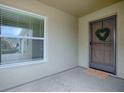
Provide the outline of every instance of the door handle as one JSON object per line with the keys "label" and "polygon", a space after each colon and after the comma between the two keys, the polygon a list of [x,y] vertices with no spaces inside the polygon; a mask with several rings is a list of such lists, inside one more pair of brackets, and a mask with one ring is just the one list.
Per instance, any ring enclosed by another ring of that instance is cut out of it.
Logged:
{"label": "door handle", "polygon": [[90,45],[91,47],[92,43],[90,40]]}

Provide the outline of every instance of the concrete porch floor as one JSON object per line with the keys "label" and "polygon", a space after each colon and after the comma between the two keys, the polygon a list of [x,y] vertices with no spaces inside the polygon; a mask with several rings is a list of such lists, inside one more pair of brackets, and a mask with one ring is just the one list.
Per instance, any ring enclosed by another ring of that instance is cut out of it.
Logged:
{"label": "concrete porch floor", "polygon": [[7,91],[12,92],[81,92],[85,91],[90,92],[98,92],[96,91],[103,92],[112,92],[116,91],[117,93],[117,91],[121,92],[122,90],[124,93],[124,80],[115,78],[111,76],[108,77],[110,78],[104,79],[100,79],[96,77],[87,75],[86,73],[85,75],[84,69],[80,67],[78,67],[73,69],[54,75],[29,83],[26,84],[12,89],[7,90]]}

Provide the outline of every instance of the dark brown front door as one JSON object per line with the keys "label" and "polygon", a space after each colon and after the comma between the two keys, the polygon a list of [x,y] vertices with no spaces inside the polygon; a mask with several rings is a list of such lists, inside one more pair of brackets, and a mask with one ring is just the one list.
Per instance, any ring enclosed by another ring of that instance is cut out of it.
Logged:
{"label": "dark brown front door", "polygon": [[91,22],[90,25],[90,43],[89,41],[90,45],[90,67],[101,70],[106,71],[111,73],[116,74],[116,66],[115,61],[116,61],[115,57],[116,59],[115,46],[115,40],[116,36],[115,34],[116,20],[116,16],[113,16],[109,17],[95,21]]}

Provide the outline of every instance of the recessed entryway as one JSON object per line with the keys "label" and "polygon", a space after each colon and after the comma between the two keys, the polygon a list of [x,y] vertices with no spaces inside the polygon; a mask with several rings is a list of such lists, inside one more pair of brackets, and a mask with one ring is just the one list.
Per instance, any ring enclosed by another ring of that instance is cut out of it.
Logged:
{"label": "recessed entryway", "polygon": [[[53,91],[55,92],[60,91],[72,92],[87,91],[124,91],[124,73],[124,9],[124,0],[0,0],[0,25],[1,23],[0,30],[0,56],[0,91],[19,91],[17,92],[26,91],[40,91],[38,92]],[[91,26],[90,35],[91,39],[89,43],[89,26]],[[89,72],[87,74],[83,68],[89,69]],[[117,77],[123,79],[116,79],[110,75]],[[72,68],[77,68],[72,70],[66,71]],[[31,82],[35,80],[37,82]],[[92,23],[89,25],[90,21]],[[55,74],[60,73],[62,74]]]}

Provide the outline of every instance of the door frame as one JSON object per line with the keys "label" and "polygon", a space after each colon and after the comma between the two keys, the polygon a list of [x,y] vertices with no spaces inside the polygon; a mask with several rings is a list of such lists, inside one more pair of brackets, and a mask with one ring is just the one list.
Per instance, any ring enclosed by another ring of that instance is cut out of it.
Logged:
{"label": "door frame", "polygon": [[[112,47],[113,45],[113,50],[112,51],[114,52],[112,56],[114,57],[112,58],[113,64],[113,68],[114,68],[113,72],[105,71],[111,73],[115,75],[116,75],[117,71],[116,73],[116,49],[117,51],[116,47],[116,43],[117,37],[116,39],[117,34],[116,33],[117,29],[116,25],[117,27],[116,23],[117,25],[117,14],[115,14],[104,18],[103,18],[92,21],[89,22],[89,43],[88,41],[89,45],[89,68],[93,68],[91,62],[92,63],[91,61],[92,59],[92,49],[90,48],[92,48],[91,44],[92,36],[92,27],[91,26],[93,22],[97,22],[111,18],[115,17],[114,18],[114,20],[115,24],[114,22],[113,35],[113,44]],[[94,68],[95,69],[99,70],[104,71],[104,70],[98,68]],[[99,67],[102,68],[102,65]],[[109,69],[109,67],[106,68]]]}

